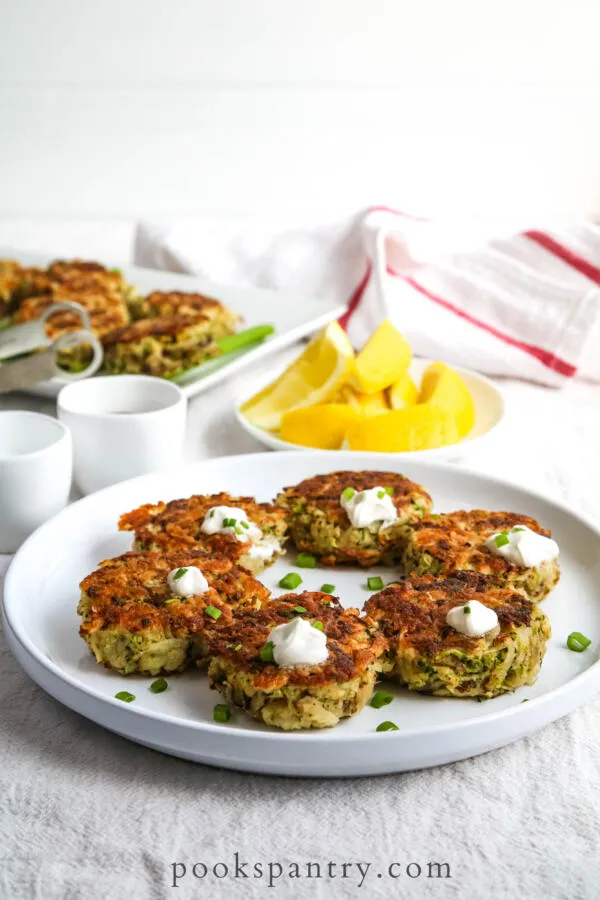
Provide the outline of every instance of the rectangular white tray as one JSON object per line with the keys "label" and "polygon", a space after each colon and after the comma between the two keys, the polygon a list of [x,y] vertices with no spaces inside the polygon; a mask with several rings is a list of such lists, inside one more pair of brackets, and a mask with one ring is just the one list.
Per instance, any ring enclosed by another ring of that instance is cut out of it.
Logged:
{"label": "rectangular white tray", "polygon": [[[300,292],[277,291],[261,288],[239,287],[215,284],[202,277],[122,265],[120,269],[127,280],[137,286],[143,295],[155,290],[195,292],[204,293],[221,301],[243,317],[245,328],[267,323],[274,326],[276,332],[263,343],[240,354],[228,356],[221,360],[209,361],[195,380],[182,388],[189,397],[195,396],[244,368],[312,333],[344,313],[345,307],[331,300],[304,295]],[[15,259],[26,265],[46,266],[56,257],[0,246],[0,258]],[[55,397],[64,383],[56,378],[37,385],[28,391],[39,396]],[[109,261],[102,261],[107,267],[113,264]]]}

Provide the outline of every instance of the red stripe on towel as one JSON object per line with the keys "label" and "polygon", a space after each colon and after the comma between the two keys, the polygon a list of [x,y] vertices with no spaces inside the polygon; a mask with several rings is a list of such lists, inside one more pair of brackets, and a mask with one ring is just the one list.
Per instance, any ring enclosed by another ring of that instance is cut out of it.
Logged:
{"label": "red stripe on towel", "polygon": [[365,272],[359,284],[349,300],[346,312],[339,318],[338,323],[346,331],[349,320],[359,305],[371,276],[372,266],[371,261],[367,259],[367,264]]}
{"label": "red stripe on towel", "polygon": [[[341,327],[346,331],[350,319],[360,304],[372,272],[372,264],[370,260],[367,260],[367,268],[361,281],[353,293],[348,302],[346,312],[342,315],[338,321]],[[424,222],[429,221],[428,219],[386,206],[374,206],[367,209],[367,214],[375,212],[385,212],[416,221]]]}
{"label": "red stripe on towel", "polygon": [[449,301],[433,293],[409,276],[408,277],[388,268],[388,272],[393,275],[402,279],[413,288],[434,302],[463,319],[501,340],[505,343],[521,350],[532,356],[548,368],[566,377],[573,377],[577,371],[576,367],[542,348],[520,341],[467,313]]}
{"label": "red stripe on towel", "polygon": [[531,230],[524,233],[524,236],[533,241],[546,250],[559,258],[595,283],[600,285],[600,268],[596,267],[583,258],[555,240],[549,235],[539,231]]}
{"label": "red stripe on towel", "polygon": [[[388,266],[388,274],[402,279],[410,286],[435,303],[507,344],[527,353],[549,369],[569,378],[576,375],[577,367],[542,348],[516,339],[464,311],[450,301],[433,293],[412,278],[394,270]],[[600,270],[543,232],[531,230],[523,233],[525,237],[535,242],[548,251],[554,254],[600,286]],[[372,263],[369,259],[362,279],[349,300],[347,310],[338,322],[346,330],[350,319],[360,304],[372,272]],[[384,211],[415,220],[428,221],[419,217],[383,206],[372,207],[369,211]]]}

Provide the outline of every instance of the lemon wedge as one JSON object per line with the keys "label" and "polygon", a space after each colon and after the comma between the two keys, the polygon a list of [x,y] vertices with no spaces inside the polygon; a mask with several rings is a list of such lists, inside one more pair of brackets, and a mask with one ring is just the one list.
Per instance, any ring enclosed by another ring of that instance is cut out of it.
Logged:
{"label": "lemon wedge", "polygon": [[388,411],[390,407],[387,398],[386,393],[382,390],[372,394],[367,394],[358,392],[350,385],[345,385],[335,398],[336,402],[348,404],[353,407],[360,410],[366,415],[376,415],[382,412]]}
{"label": "lemon wedge", "polygon": [[357,388],[360,392],[371,394],[388,387],[399,379],[407,370],[412,358],[411,348],[405,339],[389,320],[384,320],[357,355],[354,381]]}
{"label": "lemon wedge", "polygon": [[253,425],[268,430],[276,430],[280,428],[282,415],[292,410],[324,403],[334,395],[347,380],[354,368],[354,351],[346,335],[337,322],[331,322],[315,336],[298,359],[274,381],[242,405],[241,411]]}
{"label": "lemon wedge", "polygon": [[411,376],[406,372],[388,388],[388,394],[389,406],[393,409],[402,409],[417,403],[419,392]]}
{"label": "lemon wedge", "polygon": [[452,368],[440,361],[429,365],[423,375],[418,403],[423,404],[429,403],[454,414],[458,431],[461,438],[465,437],[472,429],[475,421],[475,413],[473,401],[468,388],[461,376]]}
{"label": "lemon wedge", "polygon": [[281,421],[280,434],[281,439],[299,445],[321,449],[334,450],[339,449],[349,428],[362,418],[363,412],[357,407],[341,403],[331,403],[295,409],[283,414]]}
{"label": "lemon wedge", "polygon": [[453,413],[431,403],[414,405],[401,409],[393,410],[371,418],[364,418],[349,429],[347,436],[348,447],[352,450],[387,452],[403,452],[430,449],[457,443],[460,439],[455,417]]}

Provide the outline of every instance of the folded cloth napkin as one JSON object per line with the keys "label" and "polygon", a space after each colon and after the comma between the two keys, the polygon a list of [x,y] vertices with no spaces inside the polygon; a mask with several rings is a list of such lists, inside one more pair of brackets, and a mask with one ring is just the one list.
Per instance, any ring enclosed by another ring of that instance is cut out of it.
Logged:
{"label": "folded cloth napkin", "polygon": [[558,232],[530,230],[504,238],[478,239],[455,223],[435,223],[379,206],[351,219],[325,225],[285,228],[279,223],[241,225],[209,222],[181,223],[172,227],[141,224],[136,228],[135,263],[142,266],[201,274],[211,280],[316,294],[347,303],[347,311],[340,320],[355,346],[360,346],[381,320],[389,317],[409,340],[416,355],[437,358],[494,375],[512,376],[558,387],[576,375],[600,382],[600,227],[584,222]]}

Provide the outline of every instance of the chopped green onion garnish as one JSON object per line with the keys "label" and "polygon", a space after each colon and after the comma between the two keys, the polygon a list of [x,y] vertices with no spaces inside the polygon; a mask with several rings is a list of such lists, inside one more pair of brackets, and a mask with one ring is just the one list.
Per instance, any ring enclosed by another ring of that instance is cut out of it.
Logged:
{"label": "chopped green onion garnish", "polygon": [[210,510],[209,516],[210,518],[214,517],[215,513],[215,509],[214,508]]}
{"label": "chopped green onion garnish", "polygon": [[249,529],[249,523],[244,520],[240,520],[240,525],[245,529]]}
{"label": "chopped green onion garnish", "polygon": [[323,623],[320,621],[316,621],[311,623],[313,628],[314,627],[318,630],[323,631],[324,629]]}
{"label": "chopped green onion garnish", "polygon": [[440,520],[441,516],[438,514],[431,514],[430,517],[431,519],[436,520]]}
{"label": "chopped green onion garnish", "polygon": [[165,605],[180,601],[178,600],[180,599],[176,597],[174,598],[166,599],[165,601]]}
{"label": "chopped green onion garnish", "polygon": [[259,654],[262,661],[267,662],[274,662],[274,647],[273,642],[269,641],[264,645]]}
{"label": "chopped green onion garnish", "polygon": [[466,605],[463,608],[463,610],[465,614],[469,614],[471,613],[471,609],[470,606]]}
{"label": "chopped green onion garnish", "polygon": [[232,643],[230,643],[226,645],[227,650],[228,649],[232,649],[235,651],[239,651],[242,647],[242,643],[239,643],[235,645]]}
{"label": "chopped green onion garnish", "polygon": [[571,650],[577,652],[582,652],[591,644],[591,640],[581,633],[579,632],[573,632],[568,636],[567,643],[567,647]]}
{"label": "chopped green onion garnish", "polygon": [[187,568],[186,567],[182,567],[177,570],[177,571],[173,576],[173,580],[178,580],[187,572]]}
{"label": "chopped green onion garnish", "polygon": [[335,586],[331,584],[327,583],[321,586],[320,591],[326,593],[331,594],[335,591]]}
{"label": "chopped green onion garnish", "polygon": [[307,612],[306,608],[300,605],[298,605],[293,608],[294,613],[295,612],[301,614]]}
{"label": "chopped green onion garnish", "polygon": [[236,534],[240,535],[243,534],[243,531],[241,527],[236,525],[235,528],[235,530]]}
{"label": "chopped green onion garnish", "polygon": [[223,527],[235,527],[237,523],[237,519],[229,517],[225,517],[223,520]]}
{"label": "chopped green onion garnish", "polygon": [[384,490],[387,495],[392,496],[395,488],[387,486],[389,487],[385,487]]}
{"label": "chopped green onion garnish", "polygon": [[387,691],[383,690],[377,690],[373,695],[370,702],[370,706],[374,708],[378,709],[392,702],[393,698],[393,695]]}
{"label": "chopped green onion garnish", "polygon": [[219,619],[222,615],[222,611],[215,607],[210,605],[205,608],[205,613],[209,616],[215,621]]}
{"label": "chopped green onion garnish", "polygon": [[134,701],[136,699],[134,695],[127,691],[122,691],[115,694],[115,698],[127,703]]}
{"label": "chopped green onion garnish", "polygon": [[398,726],[394,723],[390,721],[384,721],[377,726],[376,731],[381,732],[394,731],[399,730]]}
{"label": "chopped green onion garnish", "polygon": [[522,532],[526,530],[523,526],[516,526],[512,529],[513,531],[514,532]]}
{"label": "chopped green onion garnish", "polygon": [[307,568],[316,568],[316,558],[312,555],[306,552],[302,552],[297,555],[295,563],[298,567]]}
{"label": "chopped green onion garnish", "polygon": [[152,682],[149,688],[150,691],[154,693],[161,693],[167,690],[168,686],[168,682],[163,678],[159,678]]}
{"label": "chopped green onion garnish", "polygon": [[383,490],[378,491],[377,494],[378,499],[383,499],[386,495],[386,491],[382,489]]}
{"label": "chopped green onion garnish", "polygon": [[279,582],[279,587],[286,589],[294,589],[302,583],[302,579],[300,575],[296,573],[292,572],[282,578]]}
{"label": "chopped green onion garnish", "polygon": [[382,578],[378,576],[369,577],[367,583],[369,590],[374,591],[383,590],[384,584]]}
{"label": "chopped green onion garnish", "polygon": [[507,532],[502,532],[494,537],[494,542],[497,548],[499,548],[505,545],[510,543],[510,541]]}
{"label": "chopped green onion garnish", "polygon": [[356,493],[355,488],[354,490],[352,487],[348,487],[342,491],[342,495],[346,500],[350,500]]}
{"label": "chopped green onion garnish", "polygon": [[221,723],[225,723],[229,721],[230,717],[230,712],[229,707],[225,704],[216,704],[213,710],[213,717],[214,721]]}
{"label": "chopped green onion garnish", "polygon": [[237,652],[238,651],[242,649],[242,643],[238,643],[233,649]]}

